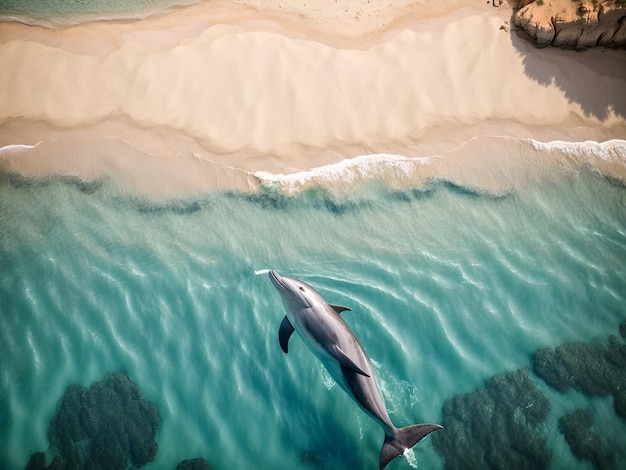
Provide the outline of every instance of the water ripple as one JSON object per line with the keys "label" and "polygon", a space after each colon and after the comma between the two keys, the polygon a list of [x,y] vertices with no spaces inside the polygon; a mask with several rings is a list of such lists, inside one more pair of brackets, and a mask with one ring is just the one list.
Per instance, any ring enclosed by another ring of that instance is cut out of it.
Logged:
{"label": "water ripple", "polygon": [[[190,215],[172,211],[142,212],[110,186],[87,194],[64,182],[2,187],[3,223],[0,280],[0,443],[0,468],[23,468],[32,449],[46,449],[48,424],[67,385],[89,385],[111,371],[124,369],[158,407],[162,420],[156,466],[171,469],[186,456],[205,456],[217,469],[270,465],[276,468],[305,468],[301,455],[316,455],[330,466],[356,469],[376,462],[382,431],[337,387],[332,385],[315,357],[295,335],[288,356],[281,351],[276,334],[285,309],[266,275],[269,268],[310,282],[332,303],[345,304],[355,311],[342,314],[372,358],[388,408],[399,424],[438,420],[444,399],[480,386],[494,374],[528,365],[529,355],[538,348],[605,335],[623,321],[626,287],[626,224],[623,188],[587,172],[518,192],[503,198],[463,194],[440,185],[428,197],[398,198],[381,186],[350,195],[357,210],[338,212],[299,202],[288,211],[275,210],[231,194],[201,196],[212,201]],[[442,463],[424,444],[416,450],[419,465],[441,468]]]}

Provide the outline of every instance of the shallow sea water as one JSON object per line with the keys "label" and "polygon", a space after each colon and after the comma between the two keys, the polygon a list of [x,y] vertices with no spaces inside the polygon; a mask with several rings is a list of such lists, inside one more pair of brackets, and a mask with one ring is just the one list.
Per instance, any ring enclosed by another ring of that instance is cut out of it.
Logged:
{"label": "shallow sea water", "polygon": [[0,0],[0,19],[16,20],[30,24],[41,24],[48,25],[53,24],[64,25],[96,20],[125,19],[141,18],[166,11],[171,8],[196,3],[197,0],[134,0],[130,1],[122,0]]}
{"label": "shallow sea water", "polygon": [[[133,196],[108,179],[87,182],[69,177],[29,178],[3,173],[0,182],[0,468],[24,468],[32,451],[48,449],[47,427],[68,384],[90,385],[111,372],[124,370],[158,408],[161,417],[156,460],[143,468],[173,468],[184,458],[205,457],[214,468],[376,468],[383,436],[380,426],[363,414],[333,381],[299,338],[293,337],[288,356],[279,348],[277,331],[285,310],[266,273],[269,268],[307,281],[331,302],[352,307],[344,316],[372,359],[391,418],[397,426],[441,420],[443,402],[456,394],[471,392],[494,375],[530,366],[530,355],[539,348],[558,346],[567,340],[606,341],[626,318],[626,187],[586,169],[503,194],[482,193],[440,181],[402,192],[370,180],[340,197],[315,188],[288,197],[268,188],[253,194],[220,191],[171,201]],[[613,440],[626,434],[626,424],[613,413],[611,398],[588,398],[577,392],[558,394],[536,377],[536,383],[552,402],[552,411],[544,430],[553,453],[552,468],[592,468],[574,458],[554,424],[561,414],[578,406],[593,409],[597,428]],[[415,447],[412,459],[396,459],[388,468],[443,468],[444,462],[428,437]]]}

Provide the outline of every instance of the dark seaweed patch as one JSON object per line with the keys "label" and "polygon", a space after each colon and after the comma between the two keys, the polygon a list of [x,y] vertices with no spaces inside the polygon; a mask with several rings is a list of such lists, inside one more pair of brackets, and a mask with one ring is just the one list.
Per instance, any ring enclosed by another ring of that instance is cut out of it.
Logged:
{"label": "dark seaweed patch", "polygon": [[426,185],[405,190],[391,191],[386,195],[387,200],[410,203],[416,201],[421,201],[432,198],[439,190],[447,191],[457,196],[474,199],[482,198],[499,199],[507,196],[512,192],[495,193],[471,187],[460,185],[449,180],[436,178],[430,181]]}
{"label": "dark seaweed patch", "polygon": [[593,416],[588,410],[582,409],[578,409],[565,415],[559,419],[559,429],[563,434],[572,452],[579,460],[589,460],[596,469],[614,468],[616,461],[616,457],[610,448],[597,434],[592,431],[592,427],[594,420]]}
{"label": "dark seaweed patch", "polygon": [[505,468],[528,469],[549,468],[552,456],[545,437],[537,427],[547,418],[550,408],[549,401],[539,390],[530,377],[528,369],[522,369],[496,376],[488,380],[484,387],[470,393],[457,395],[443,403],[443,431],[433,435],[433,442],[438,451],[445,456],[445,469],[474,468]]}
{"label": "dark seaweed patch", "polygon": [[250,193],[232,191],[226,193],[227,196],[235,199],[239,199],[258,206],[265,210],[282,211],[287,211],[305,209],[314,209],[328,212],[339,215],[358,211],[372,205],[368,200],[345,197],[338,197],[334,195],[329,191],[320,187],[308,188],[294,195],[288,195],[270,187],[263,187],[256,192]]}
{"label": "dark seaweed patch", "polygon": [[302,463],[308,467],[314,468],[323,469],[327,468],[327,464],[326,460],[320,453],[312,451],[305,451],[301,453],[300,459]]}
{"label": "dark seaweed patch", "polygon": [[93,180],[85,180],[75,176],[62,176],[61,181],[68,186],[72,186],[78,189],[81,193],[86,194],[93,194],[100,190],[104,186],[105,178],[101,178]]}
{"label": "dark seaweed patch", "polygon": [[[58,406],[56,415],[51,420],[48,436],[50,443],[50,453],[55,457],[47,469],[68,468],[129,468],[129,459],[133,467],[138,468],[153,460],[157,453],[158,447],[154,439],[160,425],[160,420],[157,408],[154,404],[144,399],[139,387],[129,380],[125,373],[121,372],[108,375],[105,380],[94,383],[89,389],[78,385],[69,385]],[[41,469],[45,463],[41,453],[35,453],[27,465],[28,469]]]}
{"label": "dark seaweed patch", "polygon": [[209,464],[205,459],[201,458],[197,458],[193,459],[189,459],[181,461],[177,466],[175,470],[211,470],[211,466]]}
{"label": "dark seaweed patch", "polygon": [[[433,435],[433,442],[440,454],[445,457],[445,469],[470,468],[547,468],[551,460],[551,451],[537,425],[545,421],[550,409],[550,403],[534,384],[526,368],[517,371],[496,376],[488,380],[483,388],[446,400],[442,409],[444,430]],[[572,388],[591,397],[613,395],[616,414],[626,419],[626,345],[616,336],[609,336],[607,348],[595,343],[577,342],[566,343],[554,349],[548,348],[537,351],[532,355],[533,371],[547,383],[562,394]],[[616,455],[600,434],[595,434],[592,429],[594,418],[587,410],[576,410],[559,418],[559,429],[577,458],[590,461],[595,468],[614,468],[618,464]],[[626,321],[620,325],[620,334],[626,338]]]}
{"label": "dark seaweed patch", "polygon": [[534,372],[551,386],[562,393],[572,388],[589,396],[604,396],[613,395],[615,411],[622,417],[626,419],[626,415],[623,404],[626,400],[626,345],[622,344],[616,336],[610,336],[608,349],[596,344],[581,342],[574,342],[566,343],[554,349],[548,348],[535,352],[532,358]]}
{"label": "dark seaweed patch", "polygon": [[74,187],[84,194],[92,194],[98,191],[104,186],[106,178],[100,178],[93,180],[86,180],[74,175],[60,175],[38,176],[28,176],[18,173],[0,170],[0,184],[7,184],[14,188],[19,188],[23,189],[47,187],[51,185],[58,184]]}
{"label": "dark seaweed patch", "polygon": [[515,191],[512,189],[502,192],[497,193],[488,191],[483,189],[460,185],[449,180],[435,180],[435,183],[441,186],[452,193],[459,196],[472,199],[485,198],[496,200],[503,199]]}
{"label": "dark seaweed patch", "polygon": [[431,198],[435,194],[436,190],[436,186],[430,184],[419,188],[414,188],[407,190],[390,191],[386,197],[389,201],[410,203],[410,202],[423,200]]}
{"label": "dark seaweed patch", "polygon": [[200,212],[211,206],[211,202],[208,198],[200,199],[191,199],[165,200],[161,201],[144,198],[132,198],[130,204],[132,208],[143,214],[150,215],[159,215],[169,213],[179,215],[192,215]]}
{"label": "dark seaweed patch", "polygon": [[448,180],[440,180],[439,184],[451,192],[457,195],[465,197],[473,198],[477,198],[481,197],[485,195],[485,193],[475,189],[465,186],[463,186]]}

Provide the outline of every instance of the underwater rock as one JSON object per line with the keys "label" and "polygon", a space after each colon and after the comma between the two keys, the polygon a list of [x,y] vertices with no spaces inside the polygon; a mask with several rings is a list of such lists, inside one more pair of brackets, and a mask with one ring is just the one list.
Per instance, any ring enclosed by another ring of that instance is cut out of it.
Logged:
{"label": "underwater rock", "polygon": [[45,469],[45,454],[42,452],[35,452],[31,457],[28,463],[25,468],[25,470],[41,470]]}
{"label": "underwater rock", "polygon": [[582,342],[572,342],[563,344],[554,349],[548,348],[535,352],[532,359],[534,372],[551,386],[561,392],[567,391],[570,387],[589,395],[607,396],[614,388],[614,366],[607,362],[605,358],[606,350],[599,345]]}
{"label": "underwater rock", "polygon": [[626,321],[624,321],[624,322],[620,324],[619,330],[622,337],[625,338],[626,338]]}
{"label": "underwater rock", "polygon": [[535,352],[532,359],[534,372],[547,383],[562,393],[567,391],[570,387],[589,396],[614,396],[614,407],[619,415],[626,418],[626,407],[624,395],[626,388],[626,345],[622,344],[616,336],[610,336],[609,341],[609,348],[606,349],[596,344],[577,342],[566,343],[554,349],[548,348]]}
{"label": "underwater rock", "polygon": [[615,464],[616,458],[608,447],[591,429],[594,420],[592,415],[588,410],[582,409],[578,409],[565,415],[559,419],[559,428],[569,445],[572,452],[579,460],[589,460],[596,469],[612,468]]}
{"label": "underwater rock", "polygon": [[88,389],[79,385],[69,385],[58,406],[56,414],[51,421],[48,436],[52,453],[56,457],[46,469],[67,468],[129,468],[129,457],[133,467],[138,468],[153,460],[158,449],[154,439],[160,425],[160,420],[157,408],[154,404],[144,399],[138,386],[129,380],[126,374],[122,372],[108,375],[104,381],[96,382]]}
{"label": "underwater rock", "polygon": [[614,408],[617,414],[621,417],[625,419],[626,419],[626,390],[622,391],[620,392],[622,393],[617,394],[614,400]]}
{"label": "underwater rock", "polygon": [[549,401],[539,390],[530,377],[528,369],[521,369],[512,372],[496,376],[486,381],[485,386],[470,393],[457,395],[443,403],[443,424],[445,432],[435,433],[432,438],[435,448],[445,458],[445,469],[472,468],[505,468],[528,469],[549,468],[552,456],[544,436],[536,426],[547,418],[550,408]]}
{"label": "underwater rock", "polygon": [[608,361],[614,365],[622,368],[626,368],[626,344],[620,343],[619,339],[615,336],[609,336],[609,348],[605,356]]}
{"label": "underwater rock", "polygon": [[176,470],[211,470],[210,464],[203,458],[197,458],[193,459],[189,459],[181,461],[176,468]]}

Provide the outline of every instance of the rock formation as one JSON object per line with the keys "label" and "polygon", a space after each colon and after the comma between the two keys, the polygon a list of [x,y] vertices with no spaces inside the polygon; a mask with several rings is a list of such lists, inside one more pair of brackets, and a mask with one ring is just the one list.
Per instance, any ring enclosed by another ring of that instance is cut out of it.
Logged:
{"label": "rock formation", "polygon": [[514,15],[513,21],[520,35],[530,38],[538,47],[553,46],[581,50],[589,47],[602,46],[617,48],[626,48],[626,0],[584,0],[580,1],[564,0],[521,0],[518,11]]}

